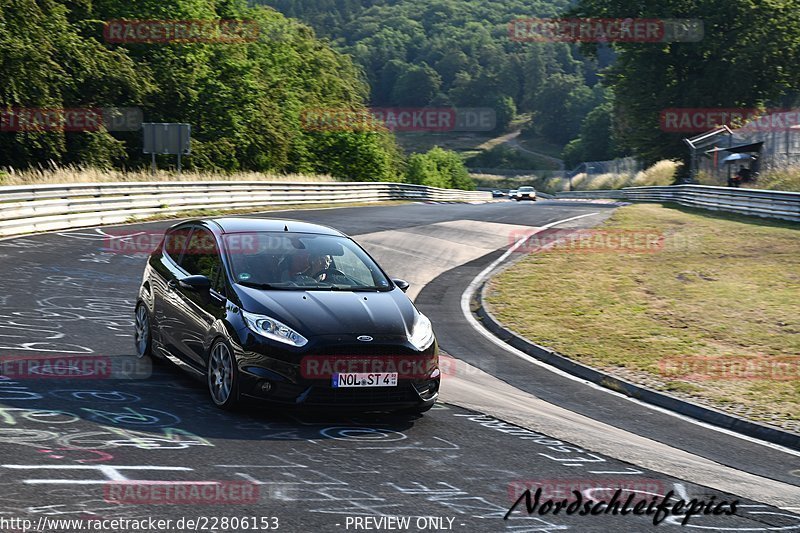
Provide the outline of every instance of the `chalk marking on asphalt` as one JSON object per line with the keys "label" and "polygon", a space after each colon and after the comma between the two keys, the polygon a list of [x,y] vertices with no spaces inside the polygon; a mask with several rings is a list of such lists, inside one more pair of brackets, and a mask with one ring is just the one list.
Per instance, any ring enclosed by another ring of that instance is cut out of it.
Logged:
{"label": "chalk marking on asphalt", "polygon": [[679,497],[685,501],[689,501],[690,499],[687,492],[685,485],[681,483],[675,482],[673,485]]}
{"label": "chalk marking on asphalt", "polygon": [[485,338],[502,349],[524,360],[565,378],[584,384],[595,389],[621,398],[651,410],[666,414],[680,419],[695,425],[780,451],[800,458],[800,452],[783,446],[765,441],[706,423],[661,407],[655,406],[572,375],[539,360],[505,343],[483,327],[472,314],[470,307],[470,302],[476,290],[495,269],[513,253],[527,242],[528,238],[537,233],[554,226],[582,218],[601,214],[595,212],[572,217],[540,226],[525,239],[520,240],[476,276],[468,286],[462,295],[461,302],[462,313],[472,327]]}

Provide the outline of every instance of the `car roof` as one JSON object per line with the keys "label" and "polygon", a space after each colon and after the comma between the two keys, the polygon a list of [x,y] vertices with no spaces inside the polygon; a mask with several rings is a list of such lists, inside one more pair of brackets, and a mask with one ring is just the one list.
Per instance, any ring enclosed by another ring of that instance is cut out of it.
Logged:
{"label": "car roof", "polygon": [[249,217],[220,217],[222,218],[205,219],[194,221],[204,223],[213,223],[220,229],[221,233],[270,232],[281,232],[285,231],[297,233],[307,233],[338,236],[346,236],[345,234],[330,227],[297,220],[289,219],[257,218]]}

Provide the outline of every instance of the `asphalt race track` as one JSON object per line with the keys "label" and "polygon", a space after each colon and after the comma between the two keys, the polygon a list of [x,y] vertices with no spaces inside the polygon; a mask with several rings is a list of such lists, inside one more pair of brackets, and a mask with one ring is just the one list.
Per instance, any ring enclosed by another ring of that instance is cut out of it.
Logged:
{"label": "asphalt race track", "polygon": [[[110,358],[115,379],[0,379],[0,519],[30,519],[34,531],[59,531],[49,520],[135,518],[202,520],[200,530],[255,530],[240,519],[255,520],[288,532],[385,531],[650,531],[655,530],[800,531],[800,454],[717,431],[646,407],[563,376],[511,354],[476,332],[463,315],[459,301],[470,281],[508,247],[514,232],[580,216],[566,225],[586,227],[597,224],[616,207],[608,203],[540,201],[532,205],[509,202],[478,204],[427,204],[282,212],[269,215],[331,225],[353,236],[371,252],[390,275],[412,281],[411,297],[432,320],[442,349],[460,361],[443,380],[442,403],[421,418],[377,415],[349,417],[277,413],[257,404],[231,414],[214,408],[203,385],[168,364],[138,362],[133,354],[133,308],[146,254],[105,250],[111,240],[142,232],[160,232],[175,221],[69,231],[1,240],[0,345],[3,355],[62,354]],[[527,514],[521,504],[507,521],[503,518],[526,483],[566,486],[602,486],[622,479],[645,489],[647,497],[673,492],[673,500],[739,501],[735,515],[696,515],[684,526],[673,516],[654,526],[652,516]],[[201,505],[115,500],[114,489],[141,484],[166,486],[184,483],[256,487],[250,499]],[[239,520],[240,527],[222,527],[221,516]],[[410,518],[408,528],[392,527],[397,516]]]}

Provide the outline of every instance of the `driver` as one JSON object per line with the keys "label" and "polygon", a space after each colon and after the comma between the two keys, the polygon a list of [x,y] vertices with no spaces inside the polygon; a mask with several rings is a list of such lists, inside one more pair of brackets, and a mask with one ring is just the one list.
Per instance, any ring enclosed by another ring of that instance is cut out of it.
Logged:
{"label": "driver", "polygon": [[329,275],[327,271],[331,266],[333,262],[332,257],[326,254],[314,254],[309,259],[309,266],[297,275],[311,277],[312,278],[319,282],[325,281]]}

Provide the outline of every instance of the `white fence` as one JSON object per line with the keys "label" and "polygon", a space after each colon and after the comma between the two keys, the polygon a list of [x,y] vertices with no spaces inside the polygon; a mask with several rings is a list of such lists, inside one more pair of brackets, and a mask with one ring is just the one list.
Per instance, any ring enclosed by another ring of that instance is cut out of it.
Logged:
{"label": "white fence", "polygon": [[127,222],[140,218],[156,215],[203,209],[240,209],[292,204],[320,204],[395,200],[440,201],[472,201],[491,200],[489,192],[433,188],[419,185],[377,182],[339,182],[321,183],[216,181],[212,182],[156,182],[15,186],[0,186],[0,236]]}
{"label": "white fence", "polygon": [[673,202],[682,205],[706,209],[732,212],[769,218],[774,218],[800,222],[800,192],[791,192],[693,185],[677,185],[657,187],[634,187],[610,191],[581,191],[557,193],[556,198],[618,198],[636,201]]}

